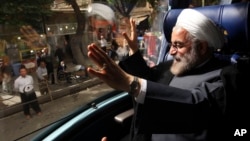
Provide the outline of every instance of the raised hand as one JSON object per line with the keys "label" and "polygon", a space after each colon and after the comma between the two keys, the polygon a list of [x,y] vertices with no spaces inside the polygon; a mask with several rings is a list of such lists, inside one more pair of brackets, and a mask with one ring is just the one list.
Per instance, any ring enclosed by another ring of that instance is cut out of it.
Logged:
{"label": "raised hand", "polygon": [[128,44],[130,48],[130,54],[133,54],[138,51],[139,47],[138,48],[137,37],[136,27],[135,20],[131,18],[130,21],[130,25],[131,29],[129,30],[131,30],[130,37],[126,34],[128,33],[123,32],[125,33],[122,33]]}
{"label": "raised hand", "polygon": [[43,43],[40,36],[35,29],[34,29],[30,26],[22,26],[20,29],[20,31],[22,34],[24,38],[25,39],[21,39],[28,45],[26,46],[33,47],[41,47],[46,46],[45,43]]}
{"label": "raised hand", "polygon": [[132,76],[128,74],[119,67],[102,49],[94,44],[92,44],[88,46],[88,54],[89,58],[95,62],[95,63],[99,68],[100,69],[88,68],[88,72],[93,75],[98,77],[106,83],[111,87],[118,90],[129,91],[129,86],[130,84],[133,80],[133,76]]}

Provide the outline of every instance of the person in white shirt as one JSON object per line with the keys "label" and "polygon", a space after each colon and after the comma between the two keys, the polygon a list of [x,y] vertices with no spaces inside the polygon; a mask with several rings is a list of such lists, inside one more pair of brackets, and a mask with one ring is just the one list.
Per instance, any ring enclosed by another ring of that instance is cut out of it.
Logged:
{"label": "person in white shirt", "polygon": [[48,82],[47,84],[48,80],[47,82],[48,78],[48,70],[47,70],[45,61],[41,61],[40,64],[41,65],[37,68],[36,72],[38,79],[39,85],[39,89],[42,95],[47,94],[48,94],[49,90],[48,92]]}
{"label": "person in white shirt", "polygon": [[41,61],[39,66],[36,71],[36,73],[38,77],[39,80],[46,80],[47,78],[47,72],[46,63],[43,61]]}
{"label": "person in white shirt", "polygon": [[37,114],[37,115],[41,115],[41,109],[37,100],[37,98],[36,94],[34,90],[34,81],[32,76],[27,74],[27,69],[22,65],[19,70],[20,75],[14,82],[14,86],[15,90],[19,92],[20,93],[21,101],[21,102],[23,106],[23,110],[24,114],[28,120],[29,118],[30,120],[31,116],[29,108],[31,107]]}

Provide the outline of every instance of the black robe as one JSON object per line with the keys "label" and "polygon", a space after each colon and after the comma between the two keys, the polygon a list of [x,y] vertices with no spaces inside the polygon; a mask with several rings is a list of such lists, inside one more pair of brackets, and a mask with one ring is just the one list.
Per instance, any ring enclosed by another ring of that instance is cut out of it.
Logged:
{"label": "black robe", "polygon": [[[172,86],[174,76],[169,70],[172,62],[171,61],[160,64],[153,68],[149,68],[141,56],[139,51],[119,64],[125,71],[133,75],[143,78],[147,80],[147,91],[144,104],[139,104],[134,101],[134,107],[135,113],[131,129],[131,140],[138,141],[151,140],[152,134],[156,135],[159,134],[170,135],[166,139],[182,141],[205,140],[218,140],[223,139],[232,132],[231,128],[227,124],[226,112],[230,111],[226,105],[227,101],[226,92],[225,88],[228,84],[225,86],[225,74],[233,72],[234,68],[229,66],[227,69],[223,69],[231,63],[213,58],[200,67],[188,72],[177,79],[181,84],[183,80],[187,82],[189,81],[187,88]],[[195,82],[196,76],[199,77],[200,75],[204,75],[206,79],[196,80],[201,82]],[[213,72],[217,73],[211,77],[206,78],[207,74],[214,74]],[[188,77],[188,81],[186,79]]]}

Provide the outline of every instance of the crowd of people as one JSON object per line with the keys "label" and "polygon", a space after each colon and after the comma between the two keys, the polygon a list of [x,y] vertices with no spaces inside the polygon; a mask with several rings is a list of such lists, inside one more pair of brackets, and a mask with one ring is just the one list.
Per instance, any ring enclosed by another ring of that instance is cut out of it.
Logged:
{"label": "crowd of people", "polygon": [[8,58],[9,57],[5,57],[4,59],[3,57],[1,64],[0,68],[1,68],[0,72],[0,76],[2,83],[2,92],[5,93],[11,93],[12,91],[12,86],[11,81],[12,83],[13,70],[11,64],[10,66],[10,62]]}
{"label": "crowd of people", "polygon": [[[37,101],[37,94],[35,91],[35,81],[37,81],[39,90],[41,95],[45,95],[49,94],[49,85],[53,85],[56,84],[59,72],[63,71],[67,75],[66,65],[64,65],[65,55],[63,48],[58,45],[53,53],[49,47],[45,48],[40,48],[42,49],[35,52],[35,69],[30,70],[24,65],[26,64],[21,64],[20,69],[15,72],[13,67],[10,62],[10,60],[8,56],[1,59],[0,70],[1,86],[2,88],[1,93],[9,95],[20,95],[21,101],[23,108],[24,113],[27,118],[28,119],[32,117],[31,113],[29,109],[32,108],[38,114],[36,115],[41,115],[41,109]],[[66,76],[67,82],[70,82],[68,77]]]}

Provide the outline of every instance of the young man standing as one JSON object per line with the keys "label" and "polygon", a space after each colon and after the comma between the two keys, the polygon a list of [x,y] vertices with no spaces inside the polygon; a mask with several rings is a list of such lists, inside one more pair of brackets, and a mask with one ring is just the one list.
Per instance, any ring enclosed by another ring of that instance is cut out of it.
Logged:
{"label": "young man standing", "polygon": [[27,74],[27,69],[24,67],[26,66],[21,66],[19,70],[20,76],[15,80],[14,85],[15,90],[19,92],[20,93],[21,101],[22,105],[23,103],[23,110],[25,115],[27,119],[29,119],[31,118],[30,109],[29,111],[30,106],[37,114],[37,115],[41,115],[41,109],[37,100],[37,98],[36,94],[34,90],[34,82],[33,77]]}

